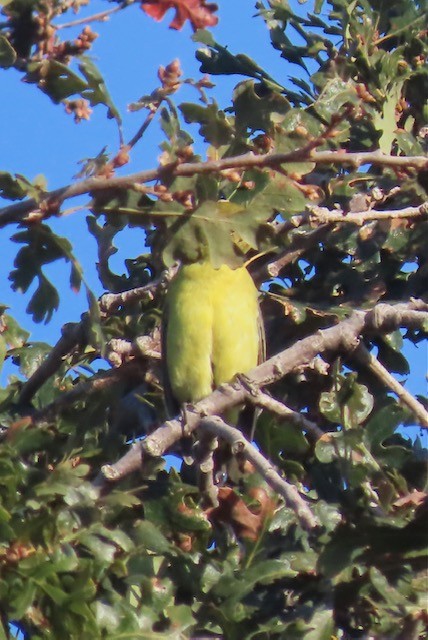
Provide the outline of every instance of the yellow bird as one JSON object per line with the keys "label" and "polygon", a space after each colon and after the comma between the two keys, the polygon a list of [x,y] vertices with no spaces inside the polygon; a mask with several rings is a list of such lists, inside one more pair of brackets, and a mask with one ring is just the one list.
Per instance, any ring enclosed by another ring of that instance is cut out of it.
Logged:
{"label": "yellow bird", "polygon": [[182,403],[193,403],[210,394],[215,387],[231,380],[238,373],[246,373],[264,359],[264,334],[258,302],[258,291],[245,266],[233,269],[226,265],[216,268],[206,261],[181,266],[177,274],[171,282],[167,293],[163,321],[163,355],[165,374],[164,384],[167,409],[170,415],[175,415]]}

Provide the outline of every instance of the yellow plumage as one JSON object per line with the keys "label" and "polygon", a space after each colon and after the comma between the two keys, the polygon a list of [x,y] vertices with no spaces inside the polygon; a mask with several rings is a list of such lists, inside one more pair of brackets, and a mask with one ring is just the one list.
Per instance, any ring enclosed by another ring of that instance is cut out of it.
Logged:
{"label": "yellow plumage", "polygon": [[186,402],[195,402],[207,395],[219,384],[230,381],[237,373],[245,373],[257,365],[263,352],[263,344],[257,290],[251,277],[244,266],[233,270],[225,264],[216,270],[207,262],[183,265],[169,286],[164,313],[163,344],[166,374],[165,389],[167,403],[170,413],[175,413],[179,405]]}

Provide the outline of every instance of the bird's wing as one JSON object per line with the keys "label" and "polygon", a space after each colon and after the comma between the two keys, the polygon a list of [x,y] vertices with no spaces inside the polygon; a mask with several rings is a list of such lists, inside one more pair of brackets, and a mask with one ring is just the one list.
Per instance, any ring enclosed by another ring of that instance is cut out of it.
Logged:
{"label": "bird's wing", "polygon": [[174,397],[168,372],[167,361],[168,354],[167,353],[167,342],[168,320],[168,307],[166,300],[162,315],[161,332],[161,364],[162,380],[164,391],[164,395],[167,417],[172,418],[179,413],[180,407],[178,403]]}
{"label": "bird's wing", "polygon": [[263,320],[263,316],[262,316],[260,304],[258,306],[258,331],[259,341],[258,360],[257,364],[259,365],[266,360],[266,341],[265,326]]}

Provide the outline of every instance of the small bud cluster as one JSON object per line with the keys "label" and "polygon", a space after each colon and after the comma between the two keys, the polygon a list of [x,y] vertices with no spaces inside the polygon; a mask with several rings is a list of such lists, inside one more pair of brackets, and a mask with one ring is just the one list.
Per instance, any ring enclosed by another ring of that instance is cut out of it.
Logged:
{"label": "small bud cluster", "polygon": [[89,106],[89,102],[84,99],[76,99],[72,100],[66,100],[64,101],[66,113],[74,115],[74,122],[79,123],[83,120],[89,120],[92,110]]}
{"label": "small bud cluster", "polygon": [[167,67],[160,66],[158,70],[158,77],[162,85],[162,90],[165,95],[170,95],[176,92],[179,88],[181,84],[180,78],[182,75],[182,71],[180,65],[180,61],[176,59],[166,66]]}
{"label": "small bud cluster", "polygon": [[51,23],[51,17],[44,14],[40,14],[35,17],[35,21],[37,25],[37,30],[38,44],[36,57],[51,59],[55,60],[64,64],[69,64],[73,56],[80,55],[88,51],[91,47],[98,34],[92,31],[89,25],[85,27],[75,40],[61,42],[56,36],[56,29]]}

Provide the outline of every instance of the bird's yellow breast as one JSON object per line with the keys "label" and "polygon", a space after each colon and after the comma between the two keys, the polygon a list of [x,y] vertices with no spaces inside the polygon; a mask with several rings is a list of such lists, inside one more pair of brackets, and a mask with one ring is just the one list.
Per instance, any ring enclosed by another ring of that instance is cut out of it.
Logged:
{"label": "bird's yellow breast", "polygon": [[167,373],[172,394],[178,403],[195,402],[210,393],[215,386],[229,381],[238,373],[245,373],[257,365],[259,356],[259,321],[258,292],[245,266],[234,270],[225,265],[216,270],[209,263],[196,263],[183,266],[171,283],[167,294],[166,309],[166,334],[164,338]]}

